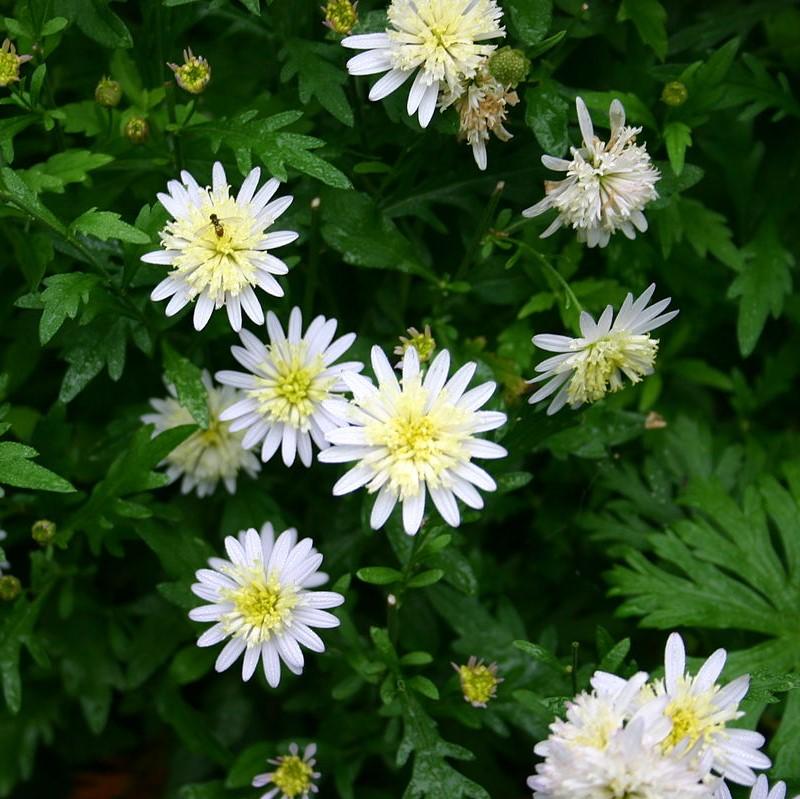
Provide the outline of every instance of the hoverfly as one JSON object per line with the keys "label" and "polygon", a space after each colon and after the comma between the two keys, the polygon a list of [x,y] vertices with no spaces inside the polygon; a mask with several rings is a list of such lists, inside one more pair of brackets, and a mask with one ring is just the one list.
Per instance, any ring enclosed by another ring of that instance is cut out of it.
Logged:
{"label": "hoverfly", "polygon": [[224,228],[217,214],[213,213],[209,216],[211,224],[214,226],[215,233],[218,238],[222,238],[224,235]]}

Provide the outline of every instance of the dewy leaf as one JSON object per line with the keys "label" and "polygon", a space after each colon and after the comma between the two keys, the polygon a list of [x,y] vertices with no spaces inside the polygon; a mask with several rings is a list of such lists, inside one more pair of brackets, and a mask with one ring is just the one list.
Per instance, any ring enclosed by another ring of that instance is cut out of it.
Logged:
{"label": "dewy leaf", "polygon": [[69,150],[50,157],[48,160],[18,174],[31,188],[36,193],[47,191],[58,193],[63,193],[67,184],[74,183],[82,183],[87,180],[89,172],[113,161],[113,157],[102,153],[93,153],[87,150]]}
{"label": "dewy leaf", "polygon": [[104,241],[111,239],[115,239],[136,244],[148,244],[151,238],[145,233],[122,221],[119,214],[113,212],[91,209],[73,221],[70,227],[73,232],[89,235]]}
{"label": "dewy leaf", "polygon": [[80,30],[87,36],[107,48],[129,48],[133,46],[133,40],[127,27],[124,23],[109,7],[109,0],[64,0],[64,10],[71,18],[75,19]]}
{"label": "dewy leaf", "polygon": [[618,15],[619,21],[631,20],[635,26],[642,41],[653,49],[656,54],[662,62],[666,55],[668,43],[666,27],[667,13],[659,0],[622,0]]}
{"label": "dewy leaf", "polygon": [[90,292],[99,283],[99,278],[94,275],[78,272],[72,272],[64,274],[53,275],[45,279],[45,290],[40,294],[40,299],[44,307],[39,327],[39,337],[42,345],[48,343],[59,329],[67,318],[74,319],[81,305],[88,302]]}
{"label": "dewy leaf", "polygon": [[74,492],[75,488],[70,483],[49,470],[31,461],[39,453],[33,448],[16,442],[2,441],[0,445],[0,483],[17,487],[64,493]]}
{"label": "dewy leaf", "polygon": [[776,231],[772,225],[764,225],[754,240],[744,248],[745,263],[740,274],[731,285],[728,297],[739,298],[739,312],[737,324],[737,333],[740,350],[743,356],[748,356],[753,352],[769,315],[777,318],[783,310],[784,297],[792,291],[791,270],[796,262],[792,254],[781,245]]}
{"label": "dewy leaf", "polygon": [[684,166],[686,149],[692,144],[691,129],[685,123],[674,121],[667,124],[664,129],[663,134],[671,166],[676,176],[682,173]]}
{"label": "dewy leaf", "polygon": [[166,341],[164,347],[164,363],[165,375],[175,388],[177,393],[179,402],[188,410],[192,417],[201,427],[205,428],[209,427],[208,396],[207,391],[202,381],[202,371],[190,361],[177,353]]}
{"label": "dewy leaf", "polygon": [[724,216],[706,207],[697,200],[681,197],[678,202],[682,231],[678,231],[678,240],[684,235],[700,257],[704,258],[709,251],[723,263],[738,271],[743,268],[744,262],[743,255],[732,241],[732,235]]}
{"label": "dewy leaf", "polygon": [[558,157],[564,156],[569,146],[568,125],[568,116],[569,104],[557,92],[553,87],[543,84],[527,90],[525,96],[526,110],[525,119],[526,123],[533,131],[539,144],[546,153]]}
{"label": "dewy leaf", "polygon": [[535,45],[545,37],[552,21],[552,0],[507,0],[505,5],[510,13],[511,26],[521,40],[527,45]]}
{"label": "dewy leaf", "polygon": [[15,171],[7,167],[3,167],[0,171],[0,176],[13,204],[36,219],[62,234],[66,234],[66,228],[54,214],[40,202],[37,196]]}

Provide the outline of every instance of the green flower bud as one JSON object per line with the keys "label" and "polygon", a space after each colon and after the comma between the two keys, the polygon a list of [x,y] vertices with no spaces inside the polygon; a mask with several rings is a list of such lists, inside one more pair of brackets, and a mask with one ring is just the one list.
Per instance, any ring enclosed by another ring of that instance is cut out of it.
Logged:
{"label": "green flower bud", "polygon": [[7,601],[12,601],[21,593],[22,587],[19,579],[12,575],[4,575],[0,577],[0,600]]}
{"label": "green flower bud", "polygon": [[192,94],[199,94],[203,92],[211,79],[211,67],[204,57],[194,55],[190,47],[183,51],[184,62],[181,66],[169,62],[167,66],[174,72],[176,82],[179,87]]}
{"label": "green flower bud", "polygon": [[332,30],[341,35],[346,35],[350,33],[358,21],[357,7],[358,3],[354,3],[349,0],[328,0],[325,6],[322,7],[322,11],[325,16],[324,24]]}
{"label": "green flower bud", "polygon": [[676,107],[685,103],[688,97],[688,91],[685,85],[679,81],[671,81],[664,86],[661,97],[662,101],[669,106]]}
{"label": "green flower bud", "polygon": [[95,90],[95,101],[101,106],[111,108],[115,107],[120,103],[122,96],[122,89],[120,83],[105,76],[99,82]]}
{"label": "green flower bud", "polygon": [[145,117],[135,116],[129,119],[125,125],[124,130],[124,135],[132,142],[136,144],[141,144],[148,140],[149,134],[149,125]]}
{"label": "green flower bud", "polygon": [[40,519],[33,524],[31,530],[31,535],[35,542],[41,545],[51,544],[55,537],[57,529],[55,522],[45,519]]}
{"label": "green flower bud", "polygon": [[508,47],[504,47],[493,53],[489,60],[489,72],[500,84],[513,87],[524,81],[528,74],[531,63],[522,51]]}

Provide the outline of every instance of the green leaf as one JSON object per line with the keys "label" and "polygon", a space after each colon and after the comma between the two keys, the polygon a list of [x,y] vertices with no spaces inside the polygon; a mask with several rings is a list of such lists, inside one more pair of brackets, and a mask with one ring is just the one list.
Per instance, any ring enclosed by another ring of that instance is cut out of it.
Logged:
{"label": "green leaf", "polygon": [[63,356],[69,365],[61,384],[59,399],[66,404],[73,399],[106,367],[110,378],[115,381],[120,378],[124,370],[128,332],[131,322],[123,318],[117,318],[110,321],[107,317],[93,323],[73,336],[65,350]]}
{"label": "green leaf", "polygon": [[45,288],[39,297],[43,306],[43,311],[39,326],[39,337],[42,345],[48,343],[58,331],[67,318],[74,319],[82,304],[88,303],[90,292],[99,282],[99,278],[94,275],[78,272],[54,275],[45,279]]}
{"label": "green leaf", "polygon": [[92,208],[73,221],[70,227],[73,232],[89,235],[104,241],[111,239],[115,239],[136,244],[146,244],[150,242],[150,237],[145,233],[122,221],[119,214],[107,211],[98,211]]}
{"label": "green leaf", "polygon": [[777,318],[783,310],[784,297],[792,291],[791,270],[796,262],[792,254],[781,245],[776,231],[772,225],[765,225],[756,237],[744,250],[745,263],[740,274],[731,285],[728,297],[739,298],[739,312],[737,324],[737,335],[741,354],[746,357],[753,352],[769,315]]}
{"label": "green leaf", "polygon": [[365,567],[360,569],[356,572],[356,576],[364,582],[377,585],[385,585],[401,581],[403,577],[402,573],[395,569],[387,567]]}
{"label": "green leaf", "polygon": [[129,48],[133,46],[133,40],[129,31],[124,23],[110,8],[109,0],[63,0],[64,9],[70,18],[75,20],[81,31],[87,36],[107,48]]}
{"label": "green leaf", "polygon": [[678,206],[682,229],[679,233],[680,237],[684,236],[702,259],[709,252],[725,264],[738,271],[744,268],[744,256],[732,242],[732,234],[724,216],[706,207],[698,201],[681,197]]}
{"label": "green leaf", "polygon": [[434,584],[441,580],[445,573],[442,569],[431,569],[419,573],[415,575],[408,581],[407,586],[410,588],[423,588]]}
{"label": "green leaf", "polygon": [[439,692],[435,684],[427,678],[421,675],[416,675],[406,681],[407,686],[424,696],[435,701],[439,700]]}
{"label": "green leaf", "polygon": [[691,130],[688,125],[681,122],[670,122],[665,126],[663,134],[665,141],[670,163],[675,174],[680,175],[683,171],[685,159],[685,150],[692,144]]}
{"label": "green leaf", "polygon": [[569,148],[568,117],[569,105],[554,88],[546,84],[542,84],[536,87],[527,89],[525,96],[526,109],[525,118],[526,123],[532,130],[539,144],[546,153],[558,157],[563,156]]}
{"label": "green leaf", "polygon": [[33,114],[26,114],[0,120],[0,152],[7,163],[13,162],[14,156],[14,152],[13,145],[14,137],[26,129],[37,120],[37,116]]}
{"label": "green leaf", "polygon": [[166,377],[176,390],[179,402],[188,410],[196,422],[203,428],[209,428],[208,394],[202,379],[202,371],[190,361],[177,353],[169,344],[164,342],[164,367]]}
{"label": "green leaf", "polygon": [[66,235],[66,228],[51,211],[40,202],[37,196],[16,172],[7,167],[3,167],[0,171],[4,186],[10,195],[11,202],[17,207],[63,235]]}
{"label": "green leaf", "polygon": [[507,0],[505,5],[510,14],[511,27],[519,38],[527,45],[535,45],[544,39],[550,27],[552,19],[552,0]]}
{"label": "green leaf", "polygon": [[268,760],[273,753],[273,746],[263,742],[254,744],[246,748],[238,755],[231,768],[225,783],[225,788],[232,789],[250,787],[253,778],[256,774],[264,772]]}
{"label": "green leaf", "polygon": [[651,47],[662,62],[666,55],[668,43],[666,27],[667,13],[659,0],[622,0],[618,15],[619,21],[632,20],[642,41]]}
{"label": "green leaf", "polygon": [[30,447],[19,443],[5,441],[0,443],[0,483],[17,487],[64,493],[74,492],[75,488],[70,483],[49,470],[30,460],[38,456],[38,452]]}
{"label": "green leaf", "polygon": [[89,172],[113,161],[113,157],[102,153],[93,153],[87,150],[68,150],[50,157],[48,160],[18,174],[31,188],[36,193],[47,191],[58,193],[63,193],[67,184],[74,183],[85,183],[89,176]]}

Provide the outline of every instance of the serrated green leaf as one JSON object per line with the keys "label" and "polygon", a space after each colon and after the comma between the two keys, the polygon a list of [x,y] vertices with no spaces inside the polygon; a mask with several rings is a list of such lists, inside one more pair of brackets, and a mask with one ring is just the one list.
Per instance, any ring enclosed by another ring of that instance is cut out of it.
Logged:
{"label": "serrated green leaf", "polygon": [[190,361],[177,353],[169,344],[164,343],[164,364],[165,374],[170,383],[175,387],[179,401],[190,413],[195,421],[203,428],[207,428],[209,423],[208,394],[202,378],[202,371]]}
{"label": "serrated green leaf", "polygon": [[618,15],[619,21],[631,20],[643,42],[652,48],[661,61],[666,57],[668,41],[666,28],[667,12],[659,0],[622,0]]}
{"label": "serrated green leaf", "polygon": [[150,242],[150,237],[145,233],[122,221],[119,214],[113,212],[91,209],[73,221],[70,227],[73,232],[89,235],[104,241],[115,239],[136,244],[146,244]]}
{"label": "serrated green leaf", "polygon": [[38,456],[38,452],[32,448],[19,443],[5,441],[0,443],[0,483],[17,487],[64,493],[74,492],[75,488],[70,483],[44,467],[32,462],[32,459]]}

